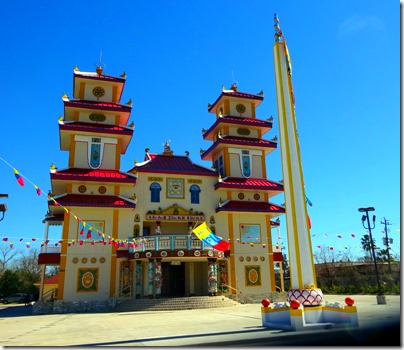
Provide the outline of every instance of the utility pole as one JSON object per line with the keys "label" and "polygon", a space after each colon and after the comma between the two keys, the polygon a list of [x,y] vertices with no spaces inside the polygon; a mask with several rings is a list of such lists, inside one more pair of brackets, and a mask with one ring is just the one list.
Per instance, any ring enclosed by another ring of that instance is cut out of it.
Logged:
{"label": "utility pole", "polygon": [[381,224],[384,224],[385,228],[384,230],[385,232],[385,243],[387,251],[388,263],[389,269],[389,273],[391,273],[391,264],[390,260],[389,245],[388,230],[387,225],[392,225],[384,218],[384,222],[382,221],[381,220]]}

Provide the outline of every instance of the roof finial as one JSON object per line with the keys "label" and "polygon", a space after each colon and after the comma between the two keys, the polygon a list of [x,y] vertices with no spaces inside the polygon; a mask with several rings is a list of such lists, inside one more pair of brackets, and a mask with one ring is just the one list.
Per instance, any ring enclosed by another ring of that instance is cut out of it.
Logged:
{"label": "roof finial", "polygon": [[283,33],[282,32],[279,25],[279,23],[280,23],[277,15],[275,12],[274,17],[274,23],[275,33],[274,38],[275,36],[275,42],[280,42],[282,38],[282,41],[284,41]]}

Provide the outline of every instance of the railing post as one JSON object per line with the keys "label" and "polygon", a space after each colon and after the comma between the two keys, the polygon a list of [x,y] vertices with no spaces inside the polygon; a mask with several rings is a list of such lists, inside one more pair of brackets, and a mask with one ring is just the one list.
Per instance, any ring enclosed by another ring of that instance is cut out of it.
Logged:
{"label": "railing post", "polygon": [[157,236],[153,237],[155,238],[155,250],[158,251],[159,249],[159,237]]}

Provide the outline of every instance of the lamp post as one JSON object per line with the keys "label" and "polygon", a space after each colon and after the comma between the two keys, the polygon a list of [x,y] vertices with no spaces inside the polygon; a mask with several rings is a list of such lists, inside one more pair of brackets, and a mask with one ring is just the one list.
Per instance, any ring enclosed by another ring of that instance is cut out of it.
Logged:
{"label": "lamp post", "polygon": [[[382,292],[381,289],[378,270],[376,259],[375,250],[373,244],[372,232],[371,230],[376,227],[375,226],[376,217],[377,216],[373,215],[373,227],[371,227],[370,222],[369,215],[369,211],[375,211],[375,207],[369,207],[365,208],[359,208],[358,211],[361,212],[366,213],[366,214],[362,216],[362,224],[365,229],[369,231],[370,240],[371,244],[371,248],[375,269],[375,271],[378,288],[377,301],[378,304],[386,304],[386,300],[385,297]],[[367,221],[367,228],[365,225],[365,221]]]}
{"label": "lamp post", "polygon": [[[2,221],[4,219],[5,213],[7,210],[7,205],[5,203],[1,203],[0,206],[0,213],[2,213],[2,218],[1,216],[0,221]],[[8,198],[8,194],[0,194],[0,198]]]}

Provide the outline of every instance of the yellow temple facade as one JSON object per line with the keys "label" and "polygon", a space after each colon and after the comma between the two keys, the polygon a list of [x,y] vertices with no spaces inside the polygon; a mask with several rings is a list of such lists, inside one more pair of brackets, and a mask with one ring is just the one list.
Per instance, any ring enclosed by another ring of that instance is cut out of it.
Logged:
{"label": "yellow temple facade", "polygon": [[[271,198],[283,192],[283,183],[266,179],[266,156],[277,148],[277,139],[267,140],[262,136],[272,129],[272,118],[265,120],[257,118],[257,108],[264,98],[263,93],[253,94],[238,91],[236,84],[221,91],[214,103],[207,107],[212,116],[212,126],[207,130],[202,130],[202,140],[211,141],[208,150],[201,150],[201,160],[209,162],[209,166],[198,165],[191,160],[188,154],[176,155],[167,141],[160,153],[145,149],[143,161],[135,163],[132,169],[120,170],[121,156],[125,155],[134,133],[134,125],[128,123],[132,109],[132,102],[122,103],[121,99],[126,80],[126,73],[119,76],[105,75],[101,67],[95,72],[81,72],[75,67],[73,74],[73,97],[63,96],[64,114],[59,120],[60,149],[69,153],[68,164],[62,169],[51,167],[51,189],[48,203],[49,210],[45,218],[45,235],[39,258],[42,271],[40,301],[43,295],[46,266],[60,266],[56,298],[67,302],[80,301],[100,301],[124,296],[138,298],[180,297],[225,294],[262,294],[276,291],[274,267],[282,258],[281,248],[271,231],[278,224],[274,219],[286,212],[284,206],[272,203]],[[192,230],[205,222],[212,233],[228,244],[228,250],[218,250],[197,237]],[[57,246],[49,243],[49,227],[53,225],[61,227],[61,235]]]}

